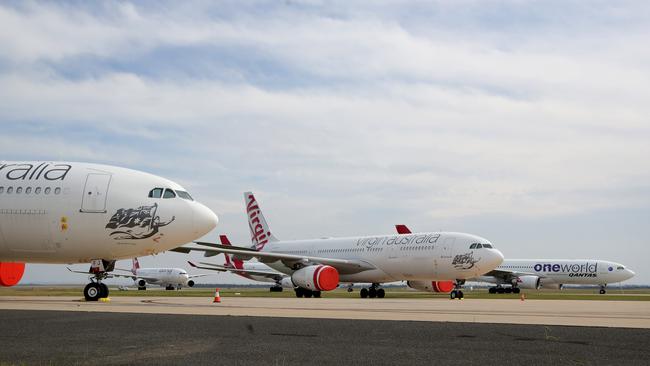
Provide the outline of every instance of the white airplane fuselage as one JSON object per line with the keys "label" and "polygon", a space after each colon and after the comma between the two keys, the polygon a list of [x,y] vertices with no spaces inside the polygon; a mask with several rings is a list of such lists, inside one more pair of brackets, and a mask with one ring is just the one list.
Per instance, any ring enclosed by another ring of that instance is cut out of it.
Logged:
{"label": "white airplane fuselage", "polygon": [[[602,285],[621,282],[632,278],[635,274],[633,271],[618,263],[604,260],[586,259],[505,259],[502,264],[497,267],[496,270],[523,272],[532,274],[540,277],[542,287],[552,285],[577,284],[580,285]],[[509,284],[491,276],[480,276],[475,279],[484,282],[499,284]]]}
{"label": "white airplane fuselage", "polygon": [[138,286],[140,286],[140,281],[144,281],[148,284],[154,284],[163,287],[174,287],[178,288],[183,287],[193,287],[193,281],[190,286],[190,279],[187,271],[181,268],[141,268],[136,270],[134,275],[137,277],[135,281]]}
{"label": "white airplane fuselage", "polygon": [[185,192],[181,186],[164,178],[138,171],[106,165],[72,162],[0,162],[0,261],[38,263],[87,263],[94,259],[116,260],[153,254],[173,248],[203,236],[215,227],[218,220],[212,211],[198,202],[177,195],[172,198],[159,198],[149,197],[151,189],[159,188]]}
{"label": "white airplane fuselage", "polygon": [[[339,270],[340,282],[348,282],[380,283],[407,280],[426,280],[437,279],[444,280],[465,279],[478,276],[493,269],[502,262],[504,256],[495,248],[469,249],[470,245],[474,243],[491,244],[488,240],[471,234],[446,232],[436,233],[416,233],[404,235],[393,235],[361,237],[334,238],[291,241],[272,241],[265,244],[262,251],[339,259],[361,260],[376,268],[356,273],[347,273]],[[271,268],[288,275],[295,272],[280,262],[267,263]]]}

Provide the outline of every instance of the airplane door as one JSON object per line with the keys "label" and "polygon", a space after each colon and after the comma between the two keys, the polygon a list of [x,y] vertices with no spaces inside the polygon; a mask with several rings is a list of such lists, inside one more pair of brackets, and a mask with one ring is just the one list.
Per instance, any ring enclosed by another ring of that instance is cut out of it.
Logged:
{"label": "airplane door", "polygon": [[83,192],[81,212],[92,213],[106,213],[106,207],[107,193],[111,178],[111,174],[93,173],[89,173],[87,177],[84,190]]}

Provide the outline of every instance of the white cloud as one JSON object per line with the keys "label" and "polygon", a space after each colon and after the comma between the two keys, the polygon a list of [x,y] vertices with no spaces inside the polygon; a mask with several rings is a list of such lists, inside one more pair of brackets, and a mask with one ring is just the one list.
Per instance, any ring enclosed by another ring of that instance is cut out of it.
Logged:
{"label": "white cloud", "polygon": [[[650,23],[634,3],[590,9],[580,3],[539,5],[514,2],[498,3],[494,11],[477,2],[452,3],[359,5],[301,2],[290,6],[264,2],[252,5],[168,4],[154,9],[129,3],[106,3],[99,8],[32,2],[14,7],[0,6],[0,48],[0,124],[7,132],[0,139],[0,153],[13,156],[23,148],[29,157],[103,161],[147,170],[178,180],[228,219],[239,220],[240,194],[245,189],[259,190],[274,211],[280,230],[301,237],[325,228],[349,234],[355,230],[367,232],[381,220],[409,219],[432,220],[500,215],[537,219],[595,212],[605,209],[649,208],[650,104],[650,52],[645,45]],[[245,231],[245,224],[225,224],[227,228]],[[301,214],[316,207],[319,217]]]}

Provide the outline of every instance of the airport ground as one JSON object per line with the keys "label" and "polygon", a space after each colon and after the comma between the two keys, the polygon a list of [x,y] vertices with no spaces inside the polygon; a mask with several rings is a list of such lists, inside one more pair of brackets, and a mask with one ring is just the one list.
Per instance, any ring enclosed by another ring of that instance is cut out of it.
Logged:
{"label": "airport ground", "polygon": [[112,288],[110,302],[83,302],[79,287],[21,287],[0,290],[0,323],[2,327],[0,365],[45,364],[156,364],[287,365],[311,363],[326,364],[455,364],[544,365],[548,364],[571,365],[650,364],[650,304],[648,291],[611,291],[604,297],[587,290],[560,292],[566,300],[554,299],[558,294],[552,291],[541,291],[542,300],[533,298],[533,291],[525,298],[488,295],[485,290],[469,291],[466,300],[449,300],[446,296],[418,293],[402,289],[389,289],[386,299],[358,299],[358,293],[339,291],[319,299],[297,299],[289,292],[269,293],[268,289],[222,289],[221,303],[213,304],[214,289],[195,289],[176,291],[118,291]]}

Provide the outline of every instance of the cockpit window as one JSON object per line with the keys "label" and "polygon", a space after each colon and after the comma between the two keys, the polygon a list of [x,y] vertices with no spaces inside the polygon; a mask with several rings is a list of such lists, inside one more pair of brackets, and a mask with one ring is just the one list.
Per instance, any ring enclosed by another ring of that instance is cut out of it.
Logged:
{"label": "cockpit window", "polygon": [[471,244],[470,249],[476,249],[477,244],[476,243],[472,243],[474,244]]}
{"label": "cockpit window", "polygon": [[492,248],[492,245],[490,244],[483,244],[483,247],[486,248]]}
{"label": "cockpit window", "polygon": [[622,266],[619,266],[618,265],[617,270],[623,270],[626,269]]}
{"label": "cockpit window", "polygon": [[482,248],[482,244],[478,243],[476,245],[476,249],[478,249]]}
{"label": "cockpit window", "polygon": [[165,199],[171,198],[175,198],[176,196],[176,195],[172,189],[166,188],[163,197]]}
{"label": "cockpit window", "polygon": [[153,188],[149,193],[148,197],[151,198],[161,198],[163,190],[162,188]]}
{"label": "cockpit window", "polygon": [[188,192],[179,190],[176,190],[177,195],[181,198],[186,200],[193,201],[193,199]]}

